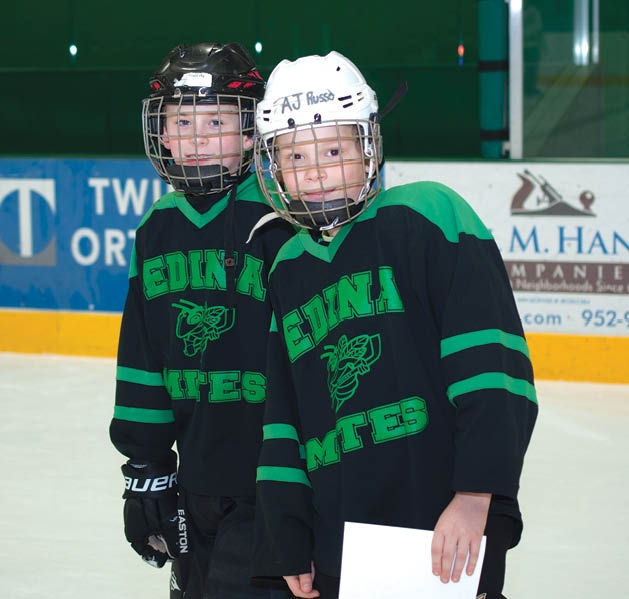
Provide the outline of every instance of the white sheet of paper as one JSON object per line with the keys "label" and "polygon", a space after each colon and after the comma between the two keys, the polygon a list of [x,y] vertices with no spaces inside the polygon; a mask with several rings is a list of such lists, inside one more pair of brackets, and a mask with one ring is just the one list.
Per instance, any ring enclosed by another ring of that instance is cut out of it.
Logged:
{"label": "white sheet of paper", "polygon": [[447,599],[475,599],[484,555],[486,538],[482,539],[479,561],[472,576],[463,573],[459,582],[445,584],[432,574],[431,547],[433,531],[367,524],[345,522],[339,599],[405,599],[414,598]]}

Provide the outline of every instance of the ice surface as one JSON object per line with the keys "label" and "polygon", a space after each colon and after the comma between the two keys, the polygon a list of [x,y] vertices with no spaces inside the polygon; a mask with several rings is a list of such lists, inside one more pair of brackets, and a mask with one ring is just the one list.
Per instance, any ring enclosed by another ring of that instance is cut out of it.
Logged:
{"label": "ice surface", "polygon": [[[0,498],[0,584],[2,598],[27,599],[134,599],[168,597],[169,567],[159,570],[144,564],[125,542],[122,527],[122,476],[119,469],[124,459],[109,442],[108,427],[113,411],[115,360],[0,353],[0,466],[4,478]],[[509,553],[505,594],[510,599],[543,599],[623,596],[629,586],[629,513],[627,496],[629,488],[629,386],[537,381],[540,415],[525,465],[520,500],[525,519],[524,537],[520,545]]]}

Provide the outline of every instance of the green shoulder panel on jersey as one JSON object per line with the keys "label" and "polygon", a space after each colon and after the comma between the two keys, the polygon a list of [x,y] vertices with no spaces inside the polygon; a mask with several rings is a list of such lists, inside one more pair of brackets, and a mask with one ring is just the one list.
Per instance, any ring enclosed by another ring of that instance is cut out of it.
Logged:
{"label": "green shoulder panel on jersey", "polygon": [[133,277],[137,276],[137,259],[135,241],[134,242],[132,248],[128,275],[128,279],[132,279]]}
{"label": "green shoulder panel on jersey", "polygon": [[[155,211],[171,209],[178,209],[194,224],[200,228],[215,218],[215,216],[224,210],[227,204],[228,194],[227,192],[220,200],[216,202],[208,212],[203,214],[198,213],[185,199],[185,195],[179,192],[171,191],[163,196],[151,206],[139,223],[137,229],[141,228]],[[255,176],[250,176],[239,186],[236,201],[244,201],[263,204],[267,203],[261,190],[260,189]]]}
{"label": "green shoulder panel on jersey", "polygon": [[422,181],[395,187],[383,191],[370,207],[360,216],[355,220],[358,222],[374,218],[379,210],[392,206],[405,206],[422,215],[440,229],[447,240],[453,243],[458,242],[460,234],[468,234],[484,240],[488,240],[493,238],[490,232],[468,203],[457,193],[450,188],[440,183],[429,181]]}
{"label": "green shoulder panel on jersey", "polygon": [[[172,191],[163,196],[151,206],[141,220],[136,231],[144,225],[154,212],[164,210],[177,209],[194,225],[200,229],[216,218],[216,216],[225,210],[228,202],[228,192],[205,213],[201,214],[194,209],[185,198],[183,193]],[[255,175],[251,175],[239,185],[237,194],[236,201],[268,205],[260,188]],[[137,275],[137,263],[134,243],[130,262],[129,279]]]}
{"label": "green shoulder panel on jersey", "polygon": [[[163,196],[149,208],[140,221],[136,229],[136,238],[137,236],[137,232],[142,228],[152,215],[157,211],[172,209],[176,209],[182,202],[187,204],[184,195],[178,192],[172,191]],[[132,249],[128,278],[131,279],[138,275],[137,265],[136,244],[135,240]]]}
{"label": "green shoulder panel on jersey", "polygon": [[452,189],[442,184],[428,181],[423,181],[400,186],[382,191],[371,206],[355,220],[343,226],[328,245],[318,244],[311,236],[308,230],[302,229],[281,247],[269,272],[269,277],[280,262],[297,258],[306,252],[324,261],[330,262],[345,239],[356,224],[375,218],[379,210],[397,206],[406,207],[421,215],[440,229],[449,242],[458,243],[460,234],[471,235],[482,240],[490,240],[494,237],[468,203]]}
{"label": "green shoulder panel on jersey", "polygon": [[149,208],[142,218],[136,229],[136,231],[143,227],[144,225],[155,211],[170,209],[176,208],[180,199],[185,199],[182,193],[171,191],[160,198]]}
{"label": "green shoulder panel on jersey", "polygon": [[237,201],[245,201],[255,203],[259,203],[269,207],[269,211],[271,209],[261,189],[256,176],[255,172],[238,186]]}
{"label": "green shoulder panel on jersey", "polygon": [[278,263],[287,260],[295,259],[305,252],[304,240],[311,239],[309,231],[306,229],[298,229],[296,234],[283,244],[277,253],[274,261],[269,271],[269,278],[275,269]]}
{"label": "green shoulder panel on jersey", "polygon": [[297,229],[295,234],[283,245],[277,253],[273,264],[269,272],[269,277],[275,268],[280,262],[295,259],[304,253],[308,253],[322,261],[327,262],[331,262],[339,248],[354,226],[355,221],[342,226],[329,244],[319,244],[313,237],[308,229]]}

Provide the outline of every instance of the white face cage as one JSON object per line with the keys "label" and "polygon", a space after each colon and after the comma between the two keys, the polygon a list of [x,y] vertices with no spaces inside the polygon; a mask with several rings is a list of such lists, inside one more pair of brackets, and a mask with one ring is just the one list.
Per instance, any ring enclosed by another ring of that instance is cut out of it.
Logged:
{"label": "white face cage", "polygon": [[185,93],[177,96],[144,98],[142,114],[145,152],[160,176],[176,190],[191,195],[201,195],[226,191],[247,174],[253,162],[253,141],[256,100],[235,95],[218,94],[209,100],[194,93]]}
{"label": "white face cage", "polygon": [[366,210],[379,192],[380,182],[379,166],[382,158],[380,129],[377,120],[332,120],[269,132],[257,138],[254,154],[257,175],[265,197],[278,215],[294,224],[314,230],[324,231],[336,228],[353,220]]}

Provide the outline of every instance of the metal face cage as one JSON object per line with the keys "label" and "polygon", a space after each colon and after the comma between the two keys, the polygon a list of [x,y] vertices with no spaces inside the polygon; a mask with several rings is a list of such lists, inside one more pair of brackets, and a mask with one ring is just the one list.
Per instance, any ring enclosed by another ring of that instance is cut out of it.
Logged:
{"label": "metal face cage", "polygon": [[297,225],[316,230],[330,230],[351,221],[361,214],[372,202],[379,190],[380,134],[378,123],[373,121],[347,121],[331,120],[276,131],[257,138],[255,149],[256,171],[267,200],[281,217]]}
{"label": "metal face cage", "polygon": [[225,192],[249,173],[253,159],[253,139],[256,100],[236,95],[214,94],[209,99],[197,92],[149,98],[144,99],[142,113],[145,151],[159,175],[176,190],[191,195]]}

